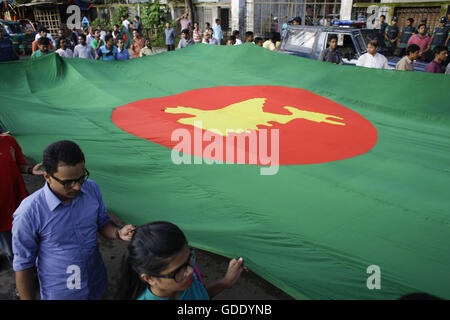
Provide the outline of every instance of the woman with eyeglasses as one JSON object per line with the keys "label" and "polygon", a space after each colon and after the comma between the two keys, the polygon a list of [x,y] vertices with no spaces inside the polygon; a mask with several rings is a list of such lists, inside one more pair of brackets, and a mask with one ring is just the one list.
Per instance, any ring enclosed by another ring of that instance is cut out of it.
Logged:
{"label": "woman with eyeglasses", "polygon": [[195,262],[195,254],[194,249],[190,247],[184,234],[176,225],[168,222],[152,222],[137,228],[130,243],[122,264],[122,269],[118,295],[119,299],[158,300],[208,300],[233,285],[239,278],[243,270],[248,271],[243,265],[243,259],[231,259],[226,274],[222,279],[205,286]]}

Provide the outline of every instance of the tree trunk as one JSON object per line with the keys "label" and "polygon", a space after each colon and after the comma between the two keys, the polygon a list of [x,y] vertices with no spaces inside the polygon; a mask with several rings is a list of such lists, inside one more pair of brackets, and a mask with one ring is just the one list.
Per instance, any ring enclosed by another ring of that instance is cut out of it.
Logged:
{"label": "tree trunk", "polygon": [[191,25],[193,29],[193,24],[195,20],[195,12],[194,7],[192,1],[193,0],[185,0],[185,9],[189,14],[190,19],[191,21]]}

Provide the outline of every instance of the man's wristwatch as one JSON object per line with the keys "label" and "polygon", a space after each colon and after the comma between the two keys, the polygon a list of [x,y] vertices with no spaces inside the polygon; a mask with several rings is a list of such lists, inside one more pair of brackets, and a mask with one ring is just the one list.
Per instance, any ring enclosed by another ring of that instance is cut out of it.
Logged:
{"label": "man's wristwatch", "polygon": [[119,228],[117,228],[115,232],[116,240],[120,239],[119,230]]}
{"label": "man's wristwatch", "polygon": [[27,170],[27,174],[33,175],[33,171],[32,173],[33,167],[28,167]]}

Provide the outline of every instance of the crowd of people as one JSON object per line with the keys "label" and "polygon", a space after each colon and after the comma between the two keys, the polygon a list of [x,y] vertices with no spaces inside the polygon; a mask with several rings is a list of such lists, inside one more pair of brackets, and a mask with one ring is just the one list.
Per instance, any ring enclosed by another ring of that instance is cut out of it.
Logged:
{"label": "crowd of people", "polygon": [[[47,146],[43,152],[41,164],[28,165],[15,138],[0,127],[0,210],[0,247],[7,257],[15,272],[16,294],[22,299],[36,299],[36,289],[40,290],[40,299],[78,299],[102,299],[108,287],[106,269],[98,247],[98,233],[109,240],[121,240],[130,243],[124,253],[116,298],[146,300],[208,300],[235,284],[243,271],[249,271],[243,265],[243,259],[230,259],[225,276],[217,281],[204,283],[195,259],[195,253],[181,229],[173,223],[166,221],[150,222],[138,227],[130,224],[119,227],[110,220],[99,186],[89,178],[90,173],[85,164],[85,156],[77,144],[69,140],[58,141]],[[28,194],[21,174],[42,175],[46,185],[32,194]]]}
{"label": "crowd of people", "polygon": [[[425,72],[450,74],[450,67],[448,55],[448,47],[450,44],[450,25],[449,20],[445,17],[441,17],[439,26],[436,27],[431,37],[428,34],[428,29],[426,25],[426,19],[423,19],[416,29],[413,25],[414,21],[412,18],[407,19],[407,25],[400,31],[397,25],[398,17],[393,17],[390,26],[384,21],[385,17],[383,14],[380,19],[378,29],[382,37],[385,41],[388,56],[394,56],[395,52],[401,59],[397,62],[395,70],[414,71],[414,61],[417,60],[428,64],[425,69]],[[380,42],[376,39],[372,39],[367,46],[367,52],[359,57],[356,65],[364,67],[382,69],[392,69],[388,64],[387,58],[379,52]],[[319,60],[339,64],[343,64],[342,54],[337,49],[337,36],[331,36],[329,39],[329,46],[319,55]]]}
{"label": "crowd of people", "polygon": [[[122,26],[114,25],[113,30],[104,31],[101,26],[95,28],[89,27],[85,33],[72,29],[69,36],[63,28],[58,31],[58,36],[55,40],[45,28],[40,29],[32,45],[32,59],[54,52],[65,58],[79,58],[103,60],[126,60],[156,54],[156,50],[152,46],[150,38],[144,38],[142,34],[142,24],[138,15],[134,19],[134,23],[129,21],[123,15],[122,20]],[[450,73],[448,50],[450,35],[450,13],[447,18],[442,16],[437,27],[431,32],[426,23],[426,19],[422,19],[418,26],[414,28],[414,19],[409,18],[400,32],[398,25],[398,17],[393,17],[390,25],[385,22],[385,15],[381,16],[376,27],[385,43],[387,50],[387,57],[396,55],[401,58],[394,69],[400,70],[413,71],[414,61],[428,62],[425,72],[440,73]],[[220,19],[215,19],[214,26],[206,22],[202,30],[198,22],[191,23],[188,12],[174,20],[181,25],[180,40],[176,48],[180,49],[200,43],[218,45],[239,45],[243,43],[252,43],[273,51],[278,51],[289,24],[301,25],[301,18],[297,17],[289,21],[286,16],[283,24],[279,25],[277,20],[276,27],[272,28],[282,32],[271,31],[266,39],[255,37],[253,32],[248,30],[242,38],[238,30],[233,31],[231,35],[225,39]],[[380,46],[379,39],[372,39],[367,46],[367,52],[359,57],[356,65],[371,68],[378,68],[391,69],[385,56],[380,53]],[[338,37],[331,35],[328,40],[328,46],[320,53],[319,60],[339,64],[344,64],[342,55],[337,47]],[[176,32],[173,26],[167,21],[164,32],[165,42],[167,51],[175,50]],[[18,55],[12,50],[5,49],[3,35],[0,35],[0,61],[18,59]],[[330,25],[330,19],[326,19],[322,25]]]}

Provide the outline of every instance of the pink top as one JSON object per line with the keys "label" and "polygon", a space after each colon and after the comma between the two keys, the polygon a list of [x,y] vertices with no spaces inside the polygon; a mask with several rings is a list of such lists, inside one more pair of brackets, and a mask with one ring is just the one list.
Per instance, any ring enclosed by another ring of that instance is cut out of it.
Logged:
{"label": "pink top", "polygon": [[[409,45],[411,44],[415,44],[419,46],[421,52],[425,50],[431,42],[429,36],[426,36],[422,38],[420,37],[416,34],[415,34],[411,36],[407,44]],[[422,55],[422,60],[424,57],[424,55]]]}

